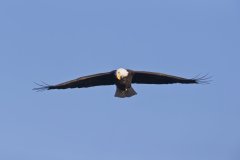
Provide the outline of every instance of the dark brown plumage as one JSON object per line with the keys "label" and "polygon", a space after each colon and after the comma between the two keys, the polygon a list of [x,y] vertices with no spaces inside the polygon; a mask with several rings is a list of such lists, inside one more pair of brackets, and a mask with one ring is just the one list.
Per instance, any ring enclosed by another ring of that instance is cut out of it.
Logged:
{"label": "dark brown plumage", "polygon": [[205,76],[198,78],[194,78],[190,79],[174,76],[161,73],[152,72],[140,71],[135,71],[127,69],[127,70],[120,68],[120,69],[109,72],[96,74],[82,77],[62,83],[55,85],[40,85],[40,88],[35,88],[32,90],[40,91],[44,90],[59,89],[78,88],[82,88],[98,86],[107,85],[113,85],[115,84],[117,88],[115,95],[116,97],[120,97],[122,98],[126,97],[130,97],[137,94],[134,90],[131,85],[132,83],[141,84],[169,84],[178,83],[187,84],[208,83],[209,78]]}

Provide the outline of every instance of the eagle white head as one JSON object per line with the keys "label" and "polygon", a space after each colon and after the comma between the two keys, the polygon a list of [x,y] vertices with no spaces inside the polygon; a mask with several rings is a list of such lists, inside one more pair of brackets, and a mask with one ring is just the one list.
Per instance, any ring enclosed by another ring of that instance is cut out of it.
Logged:
{"label": "eagle white head", "polygon": [[122,68],[120,68],[116,70],[115,75],[118,80],[120,80],[125,77],[127,77],[129,73],[126,69]]}

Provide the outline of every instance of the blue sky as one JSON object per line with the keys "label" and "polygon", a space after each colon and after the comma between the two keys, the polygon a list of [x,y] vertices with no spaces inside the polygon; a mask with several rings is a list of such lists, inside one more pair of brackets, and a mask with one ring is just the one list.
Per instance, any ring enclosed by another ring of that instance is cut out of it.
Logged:
{"label": "blue sky", "polygon": [[[239,126],[240,118],[239,84],[240,78],[239,72],[240,34],[240,3],[236,0],[181,0],[160,1],[156,0],[143,1],[131,0],[115,1],[105,0],[101,1],[53,0],[32,1],[28,0],[18,0],[0,1],[0,60],[1,82],[0,119],[0,159],[9,160],[70,160],[96,160],[144,160],[148,159],[157,160],[161,159],[168,160],[238,160],[240,156],[240,130]],[[122,67],[138,70],[156,71],[191,78],[199,74],[209,73],[213,77],[211,85],[133,85],[139,95],[126,99],[118,99],[113,97],[115,90],[115,86],[100,87],[59,91],[49,91],[37,93],[30,89],[36,87],[33,82],[43,81],[53,84],[90,74],[108,71]]]}

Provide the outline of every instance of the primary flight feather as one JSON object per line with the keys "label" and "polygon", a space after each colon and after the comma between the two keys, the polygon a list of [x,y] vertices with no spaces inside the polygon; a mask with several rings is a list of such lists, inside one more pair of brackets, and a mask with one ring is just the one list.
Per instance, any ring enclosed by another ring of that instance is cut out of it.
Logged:
{"label": "primary flight feather", "polygon": [[49,85],[45,84],[38,88],[34,88],[33,90],[39,91],[46,90],[59,89],[78,88],[82,88],[98,86],[107,85],[116,85],[116,88],[115,97],[126,98],[124,97],[129,97],[133,96],[137,94],[131,85],[132,83],[141,84],[171,84],[176,83],[189,84],[208,83],[208,77],[204,76],[199,78],[195,78],[189,79],[171,75],[161,73],[142,71],[135,71],[127,69],[119,68],[119,69],[108,72],[91,75],[82,77],[62,83],[55,85]]}

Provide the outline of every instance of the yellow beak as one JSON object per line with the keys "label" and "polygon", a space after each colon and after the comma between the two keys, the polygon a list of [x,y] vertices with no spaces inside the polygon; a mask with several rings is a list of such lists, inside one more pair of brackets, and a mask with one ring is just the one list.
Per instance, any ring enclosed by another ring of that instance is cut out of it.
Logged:
{"label": "yellow beak", "polygon": [[121,80],[121,78],[120,74],[117,74],[116,76],[118,80]]}

